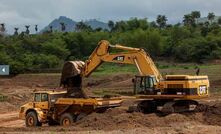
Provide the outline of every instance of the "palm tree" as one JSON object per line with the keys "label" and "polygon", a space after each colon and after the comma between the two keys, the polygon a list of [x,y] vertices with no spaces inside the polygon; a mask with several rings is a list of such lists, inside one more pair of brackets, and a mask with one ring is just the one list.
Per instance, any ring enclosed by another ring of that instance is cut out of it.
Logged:
{"label": "palm tree", "polygon": [[35,30],[37,33],[38,29],[38,25],[35,25]]}
{"label": "palm tree", "polygon": [[209,23],[212,23],[213,19],[214,21],[215,15],[213,12],[209,12],[211,13],[208,13],[207,19],[211,22]]}
{"label": "palm tree", "polygon": [[221,25],[221,17],[219,17],[218,20],[218,24]]}
{"label": "palm tree", "polygon": [[66,28],[65,23],[64,22],[60,22],[61,27],[61,31],[64,32]]}
{"label": "palm tree", "polygon": [[164,15],[158,15],[156,21],[158,25],[160,28],[164,28],[166,25],[167,17]]}
{"label": "palm tree", "polygon": [[26,29],[25,33],[28,35],[30,33],[29,29],[30,25],[25,25]]}
{"label": "palm tree", "polygon": [[15,30],[14,35],[18,35],[18,29],[20,29],[15,27],[14,30]]}
{"label": "palm tree", "polygon": [[111,32],[112,30],[113,29],[115,24],[114,23],[113,21],[109,20],[108,22],[108,26],[110,29]]}
{"label": "palm tree", "polygon": [[196,24],[198,24],[197,20],[199,20],[197,19],[201,17],[201,15],[200,11],[193,11],[192,10],[191,15],[194,19],[196,22]]}
{"label": "palm tree", "polygon": [[77,23],[75,27],[75,30],[78,31],[91,31],[94,29],[90,28],[92,27],[86,24],[82,21],[81,21]]}
{"label": "palm tree", "polygon": [[49,30],[50,28],[49,32],[52,33],[53,31],[53,26],[49,26]]}
{"label": "palm tree", "polygon": [[6,29],[5,28],[5,24],[3,23],[1,24],[0,25],[1,25],[0,32],[4,33]]}
{"label": "palm tree", "polygon": [[82,21],[81,21],[77,23],[75,29],[76,31],[80,31],[84,29],[85,25],[86,24]]}
{"label": "palm tree", "polygon": [[194,19],[192,15],[190,14],[186,14],[185,16],[184,14],[183,21],[184,25],[189,25],[193,26],[194,24]]}

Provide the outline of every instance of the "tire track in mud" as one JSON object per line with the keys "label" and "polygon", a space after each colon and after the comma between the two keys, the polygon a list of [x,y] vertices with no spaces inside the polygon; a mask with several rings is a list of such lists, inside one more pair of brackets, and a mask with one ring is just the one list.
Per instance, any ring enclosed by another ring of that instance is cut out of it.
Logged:
{"label": "tire track in mud", "polygon": [[13,112],[0,114],[0,127],[24,127],[24,121],[19,119],[18,116],[18,112],[16,111]]}

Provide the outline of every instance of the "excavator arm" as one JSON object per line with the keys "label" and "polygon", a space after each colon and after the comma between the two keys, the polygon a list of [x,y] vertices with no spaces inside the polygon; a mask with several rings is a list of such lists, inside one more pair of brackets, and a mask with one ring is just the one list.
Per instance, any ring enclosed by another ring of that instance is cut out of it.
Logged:
{"label": "excavator arm", "polygon": [[[100,65],[104,62],[108,62],[126,64],[135,64],[141,76],[149,75],[153,75],[156,76],[156,80],[158,81],[163,78],[162,77],[160,73],[156,67],[154,63],[150,57],[148,53],[146,53],[143,49],[137,48],[127,47],[120,45],[111,45],[108,41],[104,40],[103,40],[99,42],[98,45],[94,51],[93,51],[88,60],[86,60],[85,65],[82,72],[82,76],[87,77]],[[118,50],[125,50],[125,52],[114,53],[110,53],[110,48],[112,48]]]}
{"label": "excavator arm", "polygon": [[[146,53],[143,49],[137,48],[127,47],[120,45],[111,45],[108,41],[104,40],[103,40],[98,43],[98,45],[89,57],[85,62],[79,61],[69,61],[64,64],[61,77],[60,86],[67,88],[68,94],[72,94],[72,92],[79,91],[79,96],[83,96],[84,93],[81,91],[82,77],[89,77],[92,72],[97,68],[104,62],[118,63],[125,64],[132,64],[136,66],[141,76],[149,76],[154,77],[154,82],[159,82],[162,78],[162,77],[148,53]],[[110,48],[117,50],[122,50],[123,52],[110,53]]]}

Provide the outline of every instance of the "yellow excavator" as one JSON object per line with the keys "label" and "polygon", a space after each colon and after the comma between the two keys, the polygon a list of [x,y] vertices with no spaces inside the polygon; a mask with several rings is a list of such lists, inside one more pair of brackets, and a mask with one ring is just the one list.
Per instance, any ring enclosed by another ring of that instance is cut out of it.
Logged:
{"label": "yellow excavator", "polygon": [[[196,99],[204,98],[209,96],[209,83],[208,76],[201,76],[179,75],[167,75],[163,77],[155,65],[149,54],[142,49],[138,48],[127,47],[117,44],[112,46],[107,40],[101,40],[96,48],[85,62],[77,61],[69,61],[64,64],[61,80],[61,84],[65,87],[69,88],[69,94],[73,94],[81,97],[85,97],[82,92],[77,93],[76,91],[80,91],[81,87],[82,77],[87,77],[100,65],[104,62],[108,62],[126,64],[132,64],[136,66],[139,72],[132,81],[134,84],[134,93],[136,97],[139,101],[135,109],[143,112],[153,112],[159,110],[165,113],[180,112],[193,110],[197,107],[198,103]],[[122,52],[111,53],[111,49],[122,50]]]}

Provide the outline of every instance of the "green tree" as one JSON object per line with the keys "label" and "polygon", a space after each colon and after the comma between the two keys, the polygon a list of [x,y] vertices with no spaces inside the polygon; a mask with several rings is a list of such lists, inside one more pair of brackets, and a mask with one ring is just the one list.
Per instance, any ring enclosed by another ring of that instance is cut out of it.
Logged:
{"label": "green tree", "polygon": [[184,25],[189,26],[193,26],[195,24],[193,16],[190,14],[186,14],[185,16],[184,14],[183,21]]}
{"label": "green tree", "polygon": [[147,20],[147,18],[145,18],[137,20],[139,21],[139,28],[144,29],[142,30],[147,30],[149,28],[149,24]]}
{"label": "green tree", "polygon": [[125,23],[127,23],[127,27],[129,31],[130,30],[138,29],[140,26],[139,20],[136,18],[132,18]]}
{"label": "green tree", "polygon": [[192,18],[193,17],[197,24],[198,24],[198,21],[197,21],[201,16],[201,15],[200,11],[192,11],[191,14]]}
{"label": "green tree", "polygon": [[150,22],[150,27],[155,28],[157,28],[157,25],[155,21],[151,21],[153,22]]}
{"label": "green tree", "polygon": [[113,24],[115,23],[111,20],[108,21],[108,26],[110,29],[111,32],[112,30],[113,29],[115,24]]}
{"label": "green tree", "polygon": [[164,28],[165,28],[167,20],[167,17],[164,15],[158,15],[156,21],[158,25],[161,29]]}
{"label": "green tree", "polygon": [[75,31],[79,31],[78,32],[82,31],[86,31],[90,32],[94,30],[91,28],[92,27],[86,24],[82,21],[80,22],[78,22],[75,27]]}
{"label": "green tree", "polygon": [[101,29],[103,28],[99,27],[94,30],[94,31],[99,32],[103,30]]}
{"label": "green tree", "polygon": [[128,27],[126,22],[124,21],[120,21],[115,23],[115,28],[114,26],[113,31],[119,32],[123,32],[126,31],[127,27]]}
{"label": "green tree", "polygon": [[201,35],[205,37],[208,35],[209,30],[208,26],[204,26],[202,27],[201,28]]}
{"label": "green tree", "polygon": [[221,17],[219,17],[218,20],[218,24],[221,25]]}
{"label": "green tree", "polygon": [[216,15],[212,12],[209,12],[211,13],[208,13],[207,18],[210,22],[211,24],[213,20],[214,20],[215,16]]}

